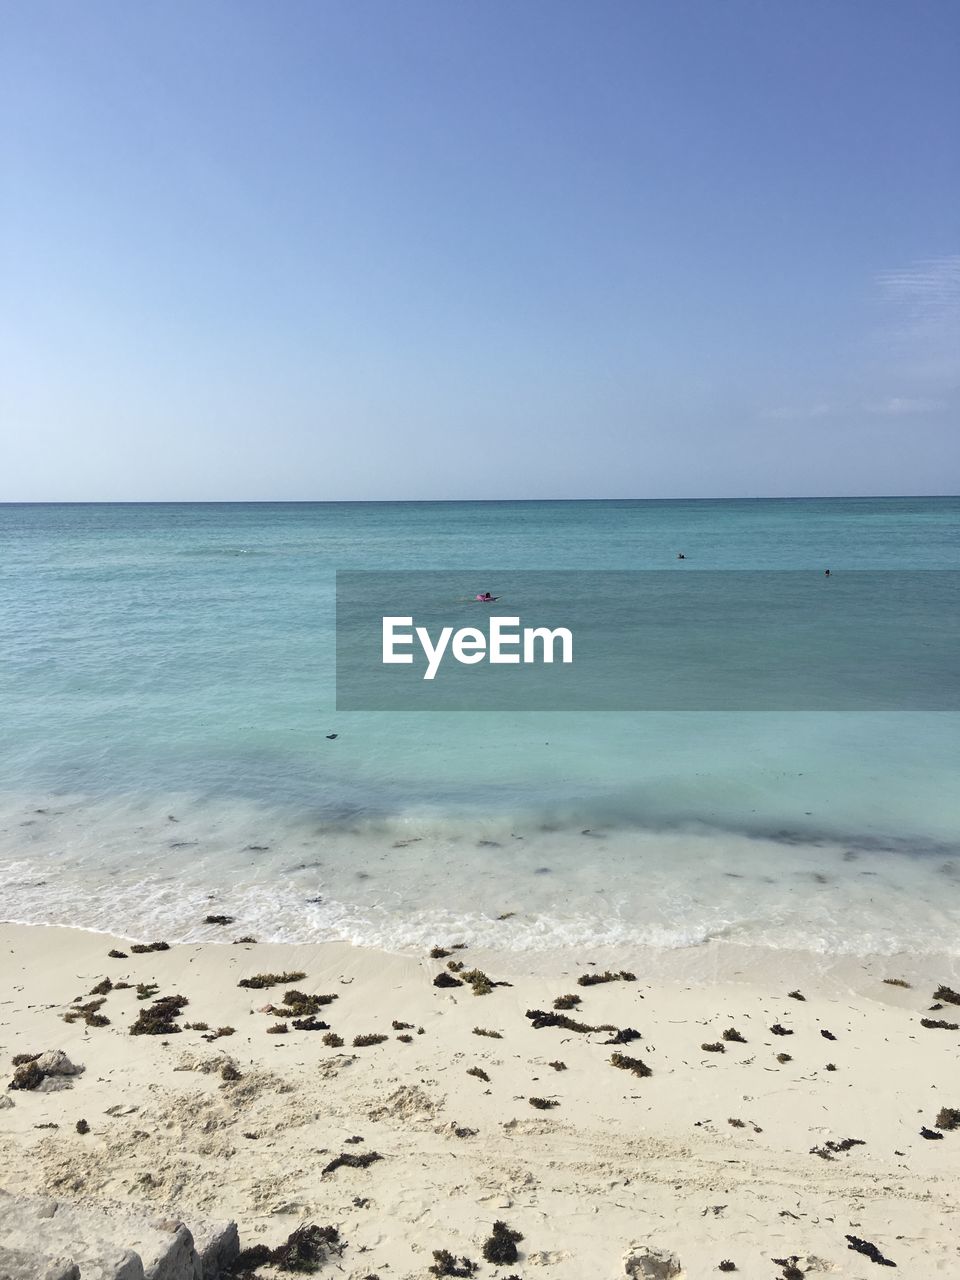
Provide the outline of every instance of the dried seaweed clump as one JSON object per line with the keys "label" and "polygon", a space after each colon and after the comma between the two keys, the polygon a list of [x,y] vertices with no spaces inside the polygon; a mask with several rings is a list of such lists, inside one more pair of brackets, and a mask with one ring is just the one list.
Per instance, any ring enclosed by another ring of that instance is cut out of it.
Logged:
{"label": "dried seaweed clump", "polygon": [[733,1272],[737,1270],[735,1263],[728,1259],[723,1259],[718,1265],[718,1269],[722,1272]]}
{"label": "dried seaweed clump", "polygon": [[149,999],[156,995],[159,989],[158,985],[154,983],[138,983],[136,987],[136,993],[137,999],[142,1001]]}
{"label": "dried seaweed clump", "polygon": [[295,1030],[308,1031],[328,1031],[330,1024],[311,1016],[303,1018],[293,1019],[293,1026]]}
{"label": "dried seaweed clump", "polygon": [[253,975],[249,978],[241,979],[238,983],[238,987],[252,989],[263,989],[279,985],[300,981],[307,976],[304,972],[295,971],[278,974],[266,973]]}
{"label": "dried seaweed clump", "polygon": [[549,1062],[549,1066],[557,1072],[567,1070],[567,1064],[559,1060]]}
{"label": "dried seaweed clump", "polygon": [[475,1066],[468,1069],[466,1073],[485,1082],[490,1083],[490,1077],[482,1068]]}
{"label": "dried seaweed clump", "polygon": [[409,1031],[414,1029],[414,1024],[411,1024],[395,1019],[391,1023],[393,1031]]}
{"label": "dried seaweed clump", "polygon": [[386,1034],[372,1033],[371,1034],[359,1035],[355,1036],[352,1042],[353,1047],[365,1047],[379,1044],[385,1042],[388,1038]]}
{"label": "dried seaweed clump", "polygon": [[82,1020],[88,1027],[102,1027],[110,1024],[110,1019],[98,1012],[101,1007],[105,1002],[106,998],[102,997],[82,1004],[77,1004],[61,1016],[69,1025]]}
{"label": "dried seaweed clump", "polygon": [[806,1002],[806,997],[798,990],[793,990],[788,993],[789,998],[792,998],[799,1001]]}
{"label": "dried seaweed clump", "polygon": [[855,1251],[865,1256],[878,1265],[896,1267],[896,1263],[884,1256],[875,1244],[847,1233],[845,1237],[848,1242],[848,1249]]}
{"label": "dried seaweed clump", "polygon": [[784,1065],[793,1060],[791,1055],[784,1052],[776,1054],[776,1061],[782,1065]]}
{"label": "dried seaweed clump", "polygon": [[774,1035],[781,1036],[785,1036],[794,1035],[793,1031],[784,1027],[781,1024],[777,1023],[771,1026],[770,1030]]}
{"label": "dried seaweed clump", "polygon": [[534,1029],[556,1027],[582,1034],[594,1032],[601,1029],[617,1030],[613,1027],[601,1028],[595,1027],[572,1019],[562,1014],[539,1010],[528,1010],[525,1015],[531,1021]]}
{"label": "dried seaweed clump", "polygon": [[119,959],[124,959],[128,958],[128,954],[116,949],[111,949],[108,953],[108,958]]}
{"label": "dried seaweed clump", "polygon": [[233,945],[250,944],[257,944],[257,939],[252,936],[243,936],[233,940]]}
{"label": "dried seaweed clump", "polygon": [[462,982],[451,974],[442,970],[433,980],[433,986],[440,988],[450,988],[463,986]]}
{"label": "dried seaweed clump", "polygon": [[610,1063],[618,1068],[631,1071],[636,1076],[640,1078],[648,1077],[653,1074],[651,1069],[641,1060],[617,1052],[611,1055]]}
{"label": "dried seaweed clump", "polygon": [[572,993],[559,996],[553,1001],[553,1010],[570,1010],[582,1003],[582,997],[577,994]]}
{"label": "dried seaweed clump", "polygon": [[434,1264],[428,1269],[431,1275],[439,1277],[469,1277],[474,1275],[478,1269],[478,1265],[465,1256],[458,1259],[446,1249],[433,1250]]}
{"label": "dried seaweed clump", "polygon": [[325,1263],[331,1253],[341,1256],[346,1244],[341,1241],[338,1229],[332,1226],[322,1227],[308,1223],[297,1228],[284,1243],[272,1250],[263,1245],[258,1245],[242,1250],[236,1260],[231,1274],[239,1280],[249,1280],[257,1268],[270,1265],[281,1271],[301,1273],[314,1273]]}
{"label": "dried seaweed clump", "polygon": [[625,970],[615,972],[607,971],[597,974],[586,973],[577,979],[577,984],[584,987],[617,981],[636,982],[636,975]]}
{"label": "dried seaweed clump", "polygon": [[181,995],[163,996],[147,1007],[140,1010],[136,1021],[130,1028],[130,1035],[162,1035],[178,1033],[183,1029],[173,1020],[180,1017],[181,1011],[189,1002],[187,998]]}
{"label": "dried seaweed clump", "polygon": [[266,1028],[267,1034],[287,1034],[289,1031],[289,1026],[287,1022],[278,1022]]}
{"label": "dried seaweed clump", "polygon": [[90,1131],[90,1127],[86,1119],[82,1118],[76,1122],[76,1132],[82,1136],[88,1134]]}
{"label": "dried seaweed clump", "polygon": [[721,1041],[710,1043],[705,1043],[701,1044],[701,1048],[703,1051],[715,1053],[725,1053],[725,1044]]}
{"label": "dried seaweed clump", "polygon": [[528,1097],[529,1104],[536,1109],[543,1110],[552,1109],[560,1105],[557,1101],[552,1099],[547,1099],[540,1097]]}
{"label": "dried seaweed clump", "polygon": [[131,947],[131,952],[135,954],[146,954],[156,952],[162,952],[170,949],[170,945],[162,940],[147,944],[136,944]]}
{"label": "dried seaweed clump", "polygon": [[113,988],[113,982],[107,977],[93,987],[88,994],[94,996],[106,996]]}
{"label": "dried seaweed clump", "polygon": [[429,954],[432,959],[444,959],[450,956],[452,952],[436,944],[431,950]]}
{"label": "dried seaweed clump", "polygon": [[952,1004],[960,1005],[960,993],[959,993],[944,985],[939,985],[932,998],[936,1001],[941,1001]]}
{"label": "dried seaweed clump", "polygon": [[945,1108],[940,1109],[936,1119],[935,1124],[938,1129],[947,1130],[952,1130],[960,1128],[960,1110],[952,1108]]}
{"label": "dried seaweed clump", "polygon": [[267,1012],[282,1018],[309,1018],[317,1014],[321,1009],[330,1004],[338,998],[337,994],[323,995],[309,995],[298,990],[293,989],[286,991],[281,1006],[267,1005]]}
{"label": "dried seaweed clump", "polygon": [[502,1221],[498,1220],[494,1222],[492,1233],[483,1246],[483,1256],[485,1260],[495,1265],[508,1265],[517,1262],[518,1258],[517,1242],[522,1241],[524,1237],[521,1232],[511,1229]]}
{"label": "dried seaweed clump", "polygon": [[345,1043],[343,1037],[333,1032],[329,1032],[323,1035],[323,1043],[329,1047],[336,1048],[342,1047]]}
{"label": "dried seaweed clump", "polygon": [[383,1158],[377,1151],[369,1151],[360,1154],[346,1153],[341,1153],[325,1166],[322,1170],[322,1176],[335,1172],[339,1167],[344,1167],[365,1169]]}
{"label": "dried seaweed clump", "polygon": [[497,1031],[474,1026],[473,1030],[473,1034],[479,1036],[497,1039],[502,1039],[503,1037],[501,1033]]}
{"label": "dried seaweed clump", "polygon": [[465,972],[461,975],[463,980],[472,986],[474,996],[481,996],[491,993],[495,985],[502,985],[491,980],[487,974],[476,968]]}
{"label": "dried seaweed clump", "polygon": [[906,989],[911,989],[912,984],[905,980],[900,978],[886,978],[882,980],[885,984]]}
{"label": "dried seaweed clump", "polygon": [[25,1062],[16,1066],[13,1077],[7,1087],[11,1090],[31,1091],[37,1089],[45,1077],[45,1073],[38,1067],[34,1058],[30,1058]]}
{"label": "dried seaweed clump", "polygon": [[727,1042],[740,1043],[747,1043],[746,1039],[736,1028],[730,1027],[722,1033],[722,1039]]}
{"label": "dried seaweed clump", "polygon": [[960,1029],[960,1024],[953,1023],[943,1020],[939,1020],[923,1018],[919,1021],[921,1026],[928,1029],[942,1029],[954,1031]]}
{"label": "dried seaweed clump", "polygon": [[828,1141],[820,1147],[814,1147],[810,1149],[810,1154],[816,1154],[826,1160],[832,1160],[835,1154],[848,1152],[853,1147],[867,1144],[862,1140],[849,1138],[839,1141]]}

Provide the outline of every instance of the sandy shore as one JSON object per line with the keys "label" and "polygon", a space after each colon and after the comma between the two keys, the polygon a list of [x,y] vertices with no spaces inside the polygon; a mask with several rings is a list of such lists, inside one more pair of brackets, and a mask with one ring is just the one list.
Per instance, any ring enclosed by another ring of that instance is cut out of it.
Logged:
{"label": "sandy shore", "polygon": [[[302,1220],[336,1225],[347,1244],[337,1273],[356,1279],[428,1280],[436,1249],[477,1261],[479,1276],[620,1277],[631,1245],[676,1254],[687,1278],[716,1275],[725,1260],[751,1280],[802,1273],[876,1277],[878,1262],[849,1247],[848,1236],[872,1244],[907,1275],[960,1275],[960,1131],[936,1126],[942,1108],[960,1108],[960,1030],[922,1026],[921,1018],[960,1023],[960,1006],[933,997],[940,984],[960,989],[957,964],[932,957],[821,960],[717,945],[670,953],[537,955],[462,952],[440,937],[448,958],[397,956],[335,944],[306,947],[230,943],[241,927],[224,927],[224,944],[181,945],[137,956],[123,939],[63,929],[0,925],[0,1061],[10,1081],[15,1057],[59,1048],[86,1069],[64,1089],[3,1089],[0,1107],[0,1187],[82,1199],[132,1202],[239,1221],[243,1245],[279,1243]],[[283,994],[336,996],[313,1011],[343,1043],[327,1043],[325,1030],[295,1029]],[[496,1268],[482,1257],[495,1220],[522,1234],[517,1262]],[[130,1035],[130,1028],[160,997],[186,997],[161,1034]],[[580,996],[562,1015],[597,1031],[535,1025],[529,1010],[553,1014],[556,998]],[[505,985],[433,985],[450,961]],[[267,989],[238,986],[256,974],[304,973]],[[636,979],[579,985],[608,968],[634,973]],[[381,1158],[324,1172],[336,1156]],[[104,1004],[67,1023],[62,1015],[102,997]],[[613,1064],[618,1053],[644,1068]],[[387,1037],[355,1047],[354,1038]]]}

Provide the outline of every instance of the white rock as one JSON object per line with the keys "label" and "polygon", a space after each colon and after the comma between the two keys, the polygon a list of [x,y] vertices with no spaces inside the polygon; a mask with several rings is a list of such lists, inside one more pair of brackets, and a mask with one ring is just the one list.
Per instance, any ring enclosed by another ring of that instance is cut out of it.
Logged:
{"label": "white rock", "polygon": [[64,1051],[58,1049],[43,1053],[36,1061],[37,1067],[49,1076],[72,1076],[82,1073],[85,1068],[81,1065],[73,1064]]}
{"label": "white rock", "polygon": [[678,1258],[672,1252],[649,1246],[636,1244],[631,1246],[624,1258],[625,1274],[633,1280],[675,1280],[678,1276],[682,1280],[683,1272]]}

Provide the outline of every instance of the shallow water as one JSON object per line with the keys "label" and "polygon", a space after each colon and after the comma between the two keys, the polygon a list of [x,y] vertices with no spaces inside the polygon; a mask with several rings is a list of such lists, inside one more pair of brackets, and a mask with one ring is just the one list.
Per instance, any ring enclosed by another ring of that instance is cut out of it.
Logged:
{"label": "shallow water", "polygon": [[0,506],[0,873],[4,917],[178,938],[222,935],[199,924],[211,904],[238,917],[238,930],[276,939],[341,938],[398,948],[450,936],[524,949],[577,942],[690,946],[710,937],[820,951],[960,950],[960,804],[956,782],[960,717],[951,713],[348,713],[333,711],[333,571],[346,568],[673,569],[678,549],[699,569],[960,568],[960,500],[889,499],[731,502]]}

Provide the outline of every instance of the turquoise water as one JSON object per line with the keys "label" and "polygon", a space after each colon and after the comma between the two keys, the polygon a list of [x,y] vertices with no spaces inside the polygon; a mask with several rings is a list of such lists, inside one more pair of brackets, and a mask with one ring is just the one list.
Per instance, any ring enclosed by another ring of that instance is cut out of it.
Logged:
{"label": "turquoise water", "polygon": [[960,569],[960,499],[400,504],[189,504],[0,507],[0,879],[4,917],[182,938],[222,935],[200,923],[213,902],[259,938],[340,938],[401,948],[450,935],[521,948],[576,941],[689,946],[712,936],[832,952],[960,947],[960,803],[956,784],[960,715],[931,713],[351,713],[334,711],[334,572],[338,569],[675,569],[678,549],[696,569]]}

